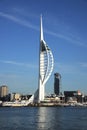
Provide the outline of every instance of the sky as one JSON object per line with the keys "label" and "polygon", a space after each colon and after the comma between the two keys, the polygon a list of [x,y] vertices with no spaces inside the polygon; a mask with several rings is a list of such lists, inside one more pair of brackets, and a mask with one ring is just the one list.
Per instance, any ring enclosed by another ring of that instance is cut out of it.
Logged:
{"label": "sky", "polygon": [[9,87],[9,92],[13,92],[29,94],[33,94],[38,87],[39,59],[40,32],[40,17],[42,13],[43,23],[44,38],[46,42],[51,49],[54,57],[54,68],[51,76],[46,85],[46,93],[53,93],[54,89],[54,73],[59,72],[61,75],[61,91],[79,90],[83,93],[87,94],[87,0],[0,0],[0,86],[4,84]]}

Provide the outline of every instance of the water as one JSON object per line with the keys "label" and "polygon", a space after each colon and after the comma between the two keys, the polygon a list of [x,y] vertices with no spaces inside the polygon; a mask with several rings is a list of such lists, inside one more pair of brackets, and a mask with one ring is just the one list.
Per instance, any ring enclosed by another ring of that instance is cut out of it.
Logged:
{"label": "water", "polygon": [[2,107],[1,109],[0,107],[0,130],[87,130],[87,109],[86,107],[82,108],[74,107],[30,107],[14,108],[8,107],[10,108],[5,107],[7,108]]}

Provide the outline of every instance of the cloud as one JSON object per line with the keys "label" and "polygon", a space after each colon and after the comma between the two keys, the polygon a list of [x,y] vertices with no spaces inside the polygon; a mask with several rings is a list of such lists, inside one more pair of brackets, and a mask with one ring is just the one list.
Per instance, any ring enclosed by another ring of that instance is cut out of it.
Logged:
{"label": "cloud", "polygon": [[20,19],[16,17],[6,13],[0,12],[0,16],[8,19],[19,24],[27,27],[30,28],[37,30],[39,30],[37,26],[33,25],[31,23],[30,24],[28,20],[28,22],[24,20]]}
{"label": "cloud", "polygon": [[74,65],[75,64],[71,65],[73,64],[60,63],[55,63],[55,67],[58,71],[60,73],[73,74],[77,72],[78,70],[76,64]]}
{"label": "cloud", "polygon": [[[36,26],[30,23],[30,22],[23,19],[21,19],[17,17],[10,14],[5,13],[1,12],[0,11],[0,16],[10,20],[24,26],[28,28],[29,28],[39,31],[39,27]],[[55,37],[63,39],[67,41],[70,41],[68,42],[79,46],[87,47],[87,45],[85,43],[81,42],[81,40],[73,38],[73,36],[69,36],[69,35],[66,36],[65,34],[57,33],[47,30],[44,31],[44,32]]]}
{"label": "cloud", "polygon": [[81,67],[87,68],[87,62],[82,62],[80,63],[79,63]]}
{"label": "cloud", "polygon": [[0,63],[9,64],[13,65],[26,67],[31,68],[38,68],[36,65],[32,64],[25,63],[21,63],[14,61],[0,61]]}
{"label": "cloud", "polygon": [[77,39],[73,40],[75,39],[70,36],[66,36],[62,34],[56,33],[51,31],[45,30],[46,33],[59,38],[63,39],[67,41],[71,41],[69,42],[80,46],[87,47],[87,45],[80,41],[80,40]]}
{"label": "cloud", "polygon": [[6,74],[0,74],[0,78],[7,78],[5,79],[10,78],[19,78],[21,76],[13,74],[8,74],[4,73]]}
{"label": "cloud", "polygon": [[56,61],[55,65],[55,69],[56,67],[55,72],[59,72],[61,74],[65,74],[67,77],[67,75],[71,75],[76,76],[76,75],[83,76],[87,76],[87,62],[83,62],[77,63],[79,62],[75,63],[71,64],[73,63],[57,63]]}
{"label": "cloud", "polygon": [[38,19],[40,17],[34,13],[33,15],[30,11],[30,13],[26,11],[26,10],[22,8],[18,8],[14,7],[13,9],[12,7],[12,11],[18,15],[22,15],[21,16],[29,18],[29,17]]}

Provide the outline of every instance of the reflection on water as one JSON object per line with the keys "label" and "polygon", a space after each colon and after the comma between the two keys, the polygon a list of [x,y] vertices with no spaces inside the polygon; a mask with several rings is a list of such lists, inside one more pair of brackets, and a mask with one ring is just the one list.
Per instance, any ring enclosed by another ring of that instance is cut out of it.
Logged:
{"label": "reflection on water", "polygon": [[[56,118],[59,122],[60,118],[59,120],[60,116],[60,112],[57,113],[55,109],[57,109],[55,107],[53,108],[52,106],[51,110],[49,106],[49,108],[44,107],[40,107],[38,110],[38,114],[37,123],[37,129],[41,130],[39,129],[44,130],[51,130],[55,128],[55,126],[59,125],[57,121],[56,123]],[[58,118],[57,116],[58,114]]]}
{"label": "reflection on water", "polygon": [[44,106],[43,108],[39,108],[38,110],[38,114],[37,125],[37,129],[43,129],[47,128],[47,116],[46,118],[47,112],[47,110]]}
{"label": "reflection on water", "polygon": [[0,130],[87,130],[87,115],[86,117],[87,112],[87,108],[83,108],[69,107],[63,108],[65,107],[27,107],[23,108],[0,108]]}

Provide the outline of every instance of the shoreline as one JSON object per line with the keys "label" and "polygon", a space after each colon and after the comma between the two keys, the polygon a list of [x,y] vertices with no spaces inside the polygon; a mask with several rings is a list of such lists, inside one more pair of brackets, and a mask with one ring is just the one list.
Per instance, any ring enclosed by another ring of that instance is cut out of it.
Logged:
{"label": "shoreline", "polygon": [[[19,103],[15,104],[13,103],[13,104],[4,104],[2,103],[2,104],[0,104],[0,107],[87,107],[87,103],[76,103],[74,104],[74,103],[71,103],[71,104],[70,103],[51,103],[51,102],[50,103],[32,103],[32,104],[19,104]],[[4,102],[5,103],[5,102]]]}

